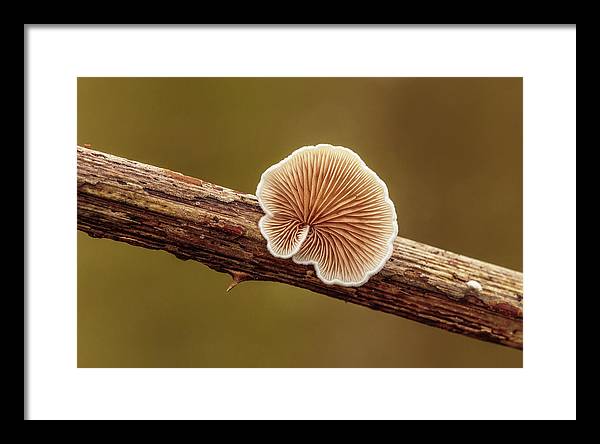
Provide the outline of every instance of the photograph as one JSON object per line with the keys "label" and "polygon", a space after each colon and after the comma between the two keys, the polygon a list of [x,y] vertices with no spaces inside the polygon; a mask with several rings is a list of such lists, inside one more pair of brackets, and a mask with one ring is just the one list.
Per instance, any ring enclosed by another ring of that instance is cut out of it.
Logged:
{"label": "photograph", "polygon": [[522,78],[79,78],[77,82],[77,217],[77,361],[79,367],[519,367],[523,366],[522,199]]}

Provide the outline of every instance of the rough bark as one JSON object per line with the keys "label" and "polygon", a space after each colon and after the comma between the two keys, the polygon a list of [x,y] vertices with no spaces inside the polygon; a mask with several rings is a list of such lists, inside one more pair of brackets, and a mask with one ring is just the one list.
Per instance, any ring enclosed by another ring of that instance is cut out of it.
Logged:
{"label": "rough bark", "polygon": [[384,268],[364,285],[356,288],[325,285],[316,277],[312,266],[297,265],[290,260],[278,259],[270,255],[257,224],[262,212],[255,196],[238,192],[172,171],[84,148],[78,147],[77,201],[78,229],[94,237],[107,238],[146,248],[168,251],[183,260],[194,259],[217,271],[229,273],[234,279],[230,288],[246,280],[263,280],[284,283],[478,339],[522,349],[522,273],[398,237],[395,242],[393,255]]}

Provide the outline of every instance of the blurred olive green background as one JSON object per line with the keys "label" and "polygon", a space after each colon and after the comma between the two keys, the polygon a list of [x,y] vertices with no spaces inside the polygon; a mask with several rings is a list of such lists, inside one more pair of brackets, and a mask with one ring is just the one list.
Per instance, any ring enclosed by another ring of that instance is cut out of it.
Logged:
{"label": "blurred olive green background", "polygon": [[[262,172],[300,146],[325,142],[350,147],[386,182],[398,212],[399,235],[514,269],[522,270],[522,78],[78,78],[78,144],[90,143],[95,149],[180,172],[253,194]],[[230,278],[191,261],[182,262],[166,252],[152,251],[109,240],[93,239],[78,231],[78,367],[522,367],[522,352],[464,337],[283,284],[247,281],[225,294]]]}

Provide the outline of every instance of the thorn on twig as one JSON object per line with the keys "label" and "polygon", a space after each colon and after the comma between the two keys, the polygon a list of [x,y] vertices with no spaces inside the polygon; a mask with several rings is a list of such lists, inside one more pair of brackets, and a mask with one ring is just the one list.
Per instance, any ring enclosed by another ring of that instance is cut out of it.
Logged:
{"label": "thorn on twig", "polygon": [[252,280],[252,278],[249,274],[242,272],[227,270],[228,272],[231,276],[233,280],[232,281],[226,290],[226,292],[228,292],[236,286],[242,282],[250,280]]}

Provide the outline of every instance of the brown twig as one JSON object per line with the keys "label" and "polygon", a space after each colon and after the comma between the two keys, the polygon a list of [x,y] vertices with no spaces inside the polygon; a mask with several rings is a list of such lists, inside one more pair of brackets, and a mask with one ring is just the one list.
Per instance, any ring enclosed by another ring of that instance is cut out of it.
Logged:
{"label": "brown twig", "polygon": [[343,300],[479,339],[522,349],[522,274],[514,271],[399,237],[395,240],[394,253],[384,268],[364,285],[358,288],[325,285],[316,277],[313,268],[270,256],[257,225],[262,213],[255,196],[241,193],[175,172],[84,148],[78,146],[78,229],[94,237],[107,238],[146,248],[165,250],[184,260],[192,259],[204,263],[214,270],[231,274],[234,280],[227,291],[245,280],[264,280],[285,283]]}

